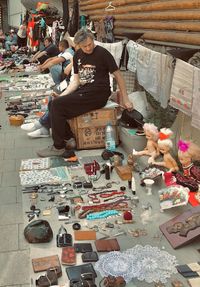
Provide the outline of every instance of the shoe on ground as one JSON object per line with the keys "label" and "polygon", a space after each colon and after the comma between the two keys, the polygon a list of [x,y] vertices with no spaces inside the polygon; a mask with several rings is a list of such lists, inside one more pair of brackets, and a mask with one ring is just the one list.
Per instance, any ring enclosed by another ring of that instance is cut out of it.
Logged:
{"label": "shoe on ground", "polygon": [[64,147],[63,149],[59,149],[55,148],[52,144],[52,146],[50,146],[42,150],[38,151],[37,150],[37,155],[40,157],[59,157],[63,155],[65,151]]}
{"label": "shoe on ground", "polygon": [[49,131],[49,130],[44,127],[43,127],[41,128],[40,128],[32,132],[29,132],[27,135],[32,138],[45,138],[50,136]]}
{"label": "shoe on ground", "polygon": [[21,125],[21,129],[27,132],[32,132],[42,127],[42,126],[39,121],[34,121],[36,122],[28,123]]}
{"label": "shoe on ground", "polygon": [[70,138],[70,139],[65,141],[65,148],[68,150],[75,149],[76,147],[76,142],[74,138]]}

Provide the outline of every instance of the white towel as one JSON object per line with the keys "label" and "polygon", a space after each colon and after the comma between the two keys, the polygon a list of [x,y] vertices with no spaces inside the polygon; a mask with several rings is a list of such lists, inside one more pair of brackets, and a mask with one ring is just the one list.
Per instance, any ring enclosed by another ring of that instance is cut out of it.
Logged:
{"label": "white towel", "polygon": [[161,54],[161,62],[159,67],[158,65],[159,73],[159,91],[158,91],[160,95],[158,97],[160,100],[161,107],[166,108],[167,108],[169,102],[171,89],[173,76],[174,71],[173,66],[173,58],[174,57],[163,54]]}
{"label": "white towel", "polygon": [[159,98],[157,97],[159,89],[158,85],[159,83],[159,69],[157,69],[157,65],[161,60],[161,54],[153,51],[145,47],[140,45],[139,47],[137,61],[136,66],[137,72],[137,76],[139,84],[145,88],[145,90],[149,92],[155,99],[159,101]]}
{"label": "white towel", "polygon": [[194,75],[193,79],[194,83],[193,94],[192,113],[192,120],[191,125],[196,128],[199,129],[200,129],[200,114],[199,110],[200,98],[200,69],[195,67],[194,70]]}
{"label": "white towel", "polygon": [[136,66],[138,53],[139,47],[140,45],[135,42],[131,40],[129,40],[126,46],[127,48],[128,54],[129,56],[127,68],[132,72],[136,72]]}
{"label": "white towel", "polygon": [[186,62],[183,61],[179,59],[177,59],[173,78],[170,99],[170,105],[176,108],[191,117],[192,109],[193,87],[193,83],[194,67]]}
{"label": "white towel", "polygon": [[123,41],[118,42],[114,43],[104,43],[94,40],[95,44],[105,48],[106,49],[111,53],[115,60],[119,68],[121,57],[122,57],[123,45]]}

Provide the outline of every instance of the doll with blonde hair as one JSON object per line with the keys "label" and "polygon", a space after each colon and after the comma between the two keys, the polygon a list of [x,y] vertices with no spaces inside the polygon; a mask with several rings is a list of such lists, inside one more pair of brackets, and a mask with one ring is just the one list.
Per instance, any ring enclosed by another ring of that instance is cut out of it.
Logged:
{"label": "doll with blonde hair", "polygon": [[133,150],[133,155],[136,156],[149,156],[148,163],[152,163],[154,160],[159,154],[158,146],[157,142],[159,133],[157,128],[154,124],[150,123],[146,123],[143,125],[143,129],[147,140],[147,144],[144,150],[140,151],[137,151]]}
{"label": "doll with blonde hair", "polygon": [[172,140],[169,138],[171,137],[173,133],[170,129],[166,128],[162,128],[160,131],[159,135],[158,144],[158,148],[160,153],[163,154],[163,161],[159,162],[157,162],[153,161],[153,164],[159,166],[166,168],[169,172],[175,172],[179,169],[177,164],[175,160],[172,156],[170,152],[173,146]]}
{"label": "doll with blonde hair", "polygon": [[199,147],[195,144],[189,141],[187,141],[179,140],[178,145],[178,157],[183,169],[183,172],[184,176],[189,177],[195,179],[199,184],[200,182],[200,167],[196,166],[195,166],[193,162],[196,160],[200,160],[200,147]]}

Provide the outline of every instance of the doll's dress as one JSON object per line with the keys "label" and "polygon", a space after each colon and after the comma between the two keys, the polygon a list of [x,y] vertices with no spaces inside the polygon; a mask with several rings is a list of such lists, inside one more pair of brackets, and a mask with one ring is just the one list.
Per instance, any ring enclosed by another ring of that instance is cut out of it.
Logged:
{"label": "doll's dress", "polygon": [[174,175],[176,179],[176,183],[181,185],[190,189],[190,191],[197,192],[199,188],[200,178],[200,168],[192,163],[188,166],[183,168],[183,175],[180,173],[174,173]]}

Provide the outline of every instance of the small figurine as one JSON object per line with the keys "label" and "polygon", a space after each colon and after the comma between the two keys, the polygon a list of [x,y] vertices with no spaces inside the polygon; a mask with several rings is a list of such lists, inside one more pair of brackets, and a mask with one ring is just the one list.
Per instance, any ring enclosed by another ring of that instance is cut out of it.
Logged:
{"label": "small figurine", "polygon": [[163,128],[160,130],[158,142],[158,147],[161,154],[163,154],[163,161],[161,162],[157,162],[153,161],[153,164],[159,166],[165,167],[169,172],[175,172],[179,169],[177,164],[175,160],[170,153],[170,149],[171,150],[173,145],[171,140],[170,137],[173,133],[170,129],[166,128]]}
{"label": "small figurine", "polygon": [[[195,144],[191,142],[187,141],[179,140],[178,145],[178,157],[183,169],[183,174],[182,178],[184,182],[184,178],[187,179],[193,179],[198,185],[200,182],[200,167],[194,165],[193,161],[198,160],[200,160],[200,148]],[[192,192],[191,188],[190,189]]]}
{"label": "small figurine", "polygon": [[144,150],[140,151],[137,151],[133,150],[133,155],[140,156],[146,155],[151,157],[147,160],[149,164],[153,162],[155,158],[159,155],[158,144],[157,144],[159,133],[157,128],[154,124],[150,123],[146,123],[143,125],[143,129],[147,140],[147,144]]}

